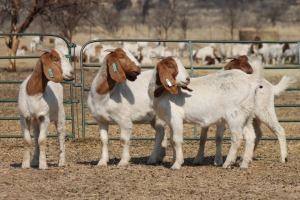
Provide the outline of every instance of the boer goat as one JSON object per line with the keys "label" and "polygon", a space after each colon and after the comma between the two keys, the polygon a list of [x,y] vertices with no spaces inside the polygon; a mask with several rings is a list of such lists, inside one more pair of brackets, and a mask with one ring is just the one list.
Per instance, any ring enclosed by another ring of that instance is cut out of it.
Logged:
{"label": "boer goat", "polygon": [[[286,162],[287,158],[287,149],[286,138],[285,133],[283,127],[279,123],[275,112],[274,101],[274,97],[280,95],[294,80],[293,78],[285,75],[277,85],[273,85],[265,79],[263,79],[257,91],[255,98],[255,102],[254,113],[255,117],[253,121],[253,124],[256,136],[255,145],[255,150],[262,136],[262,132],[260,128],[261,123],[263,123],[273,131],[277,136],[279,141],[281,156],[281,162]],[[216,153],[214,163],[215,165],[219,165],[223,164],[222,153],[222,145],[223,135],[225,128],[225,123],[217,123],[216,142]],[[225,70],[235,69],[239,69],[249,74],[249,71],[253,71],[252,68],[248,62],[248,58],[245,56],[241,56],[235,59],[234,59],[224,66]],[[199,150],[197,155],[194,161],[195,164],[201,164],[204,156],[204,149],[207,138],[208,127],[203,127],[201,131]],[[240,60],[244,60],[246,62],[240,62]]]}
{"label": "boer goat", "polygon": [[[223,167],[226,168],[234,162],[235,163],[237,150],[241,143],[243,135],[246,141],[245,146],[246,144],[243,160],[240,166],[242,169],[248,168],[248,164],[252,157],[254,145],[255,135],[252,124],[255,94],[261,81],[262,67],[261,61],[257,60],[252,60],[252,67],[254,66],[253,74],[249,75],[239,70],[222,71],[202,77],[194,78],[190,78],[186,70],[178,58],[168,57],[159,62],[155,68],[148,89],[151,105],[157,116],[169,126],[171,131],[171,143],[173,147],[173,164],[171,169],[179,169],[184,161],[182,149],[183,135],[183,122],[200,124],[204,127],[214,124],[219,121],[225,120],[229,126],[231,133],[231,145],[229,153]],[[164,138],[164,136],[160,136],[157,140]],[[194,88],[193,92],[188,86]],[[162,141],[155,141],[159,143]]]}
{"label": "boer goat", "polygon": [[65,115],[63,103],[63,86],[59,83],[65,80],[74,80],[74,72],[73,68],[63,53],[58,50],[53,50],[43,53],[37,62],[33,72],[26,78],[20,86],[18,101],[18,106],[20,114],[20,119],[21,127],[23,132],[25,148],[22,164],[22,168],[30,168],[30,154],[31,140],[30,129],[32,126],[35,143],[35,149],[31,165],[40,167],[38,169],[47,169],[46,154],[46,138],[49,132],[50,122],[54,122],[57,129],[59,141],[59,166],[65,166]]}
{"label": "boer goat", "polygon": [[[128,50],[123,48],[118,48],[114,50],[109,50],[110,52],[104,59],[101,66],[102,66],[92,83],[90,92],[88,98],[87,103],[92,115],[98,123],[100,128],[100,136],[102,143],[102,155],[98,165],[106,166],[109,160],[108,149],[108,129],[109,123],[116,123],[120,128],[120,136],[123,146],[123,151],[121,159],[118,165],[127,165],[130,160],[130,155],[129,150],[132,127],[134,123],[140,123],[149,122],[156,130],[158,137],[164,134],[164,123],[161,121],[156,119],[154,111],[150,107],[150,101],[147,92],[147,88],[152,75],[151,71],[142,72],[138,62]],[[152,163],[152,160],[157,160],[157,155],[162,153],[154,151],[155,153],[149,159],[148,163]],[[162,149],[162,143],[156,143],[157,149]]]}

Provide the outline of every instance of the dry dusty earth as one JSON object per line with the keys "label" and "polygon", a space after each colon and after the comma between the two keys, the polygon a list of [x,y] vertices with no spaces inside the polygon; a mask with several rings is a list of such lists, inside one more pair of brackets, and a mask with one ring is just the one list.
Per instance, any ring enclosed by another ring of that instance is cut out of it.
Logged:
{"label": "dry dusty earth", "polygon": [[[279,162],[280,158],[278,140],[262,141],[255,153],[255,158],[248,170],[239,170],[238,164],[229,169],[224,169],[213,165],[213,158],[216,144],[211,140],[207,144],[205,159],[202,166],[193,166],[193,159],[197,152],[198,140],[186,140],[183,145],[185,162],[181,169],[176,171],[169,170],[172,153],[169,145],[163,164],[154,166],[145,165],[153,147],[153,140],[133,140],[131,144],[131,165],[124,167],[117,167],[121,154],[121,146],[118,140],[111,140],[109,144],[110,161],[108,167],[98,167],[96,162],[100,159],[101,147],[97,127],[91,126],[87,128],[85,139],[81,138],[80,125],[78,132],[76,130],[76,140],[66,140],[67,156],[67,166],[63,168],[57,167],[58,153],[58,143],[56,138],[49,138],[47,142],[47,152],[48,170],[39,170],[35,168],[25,170],[20,168],[22,159],[23,145],[22,140],[17,138],[0,139],[0,199],[144,199],[296,199],[300,199],[300,141],[288,141],[288,149],[289,153],[288,162],[284,164]],[[20,129],[18,121],[0,121],[0,127],[1,135],[20,135]],[[31,70],[21,69],[16,73],[9,73],[1,69],[1,80],[22,80]],[[155,137],[149,125],[135,125],[132,137]],[[281,109],[276,109],[279,119],[288,119],[299,118],[299,108],[293,108]],[[276,103],[299,103],[299,92],[286,92],[276,99]],[[17,87],[10,85],[2,85],[0,89],[1,99],[17,98]],[[15,102],[0,105],[1,116],[16,116],[18,112]],[[300,123],[282,123],[288,137],[299,137]],[[277,83],[282,75],[288,72],[284,70],[272,74],[268,77],[273,83]],[[193,125],[185,125],[185,137],[193,137]],[[230,145],[229,141],[224,141],[223,154],[225,159]],[[112,137],[118,137],[119,130],[114,125],[110,130]],[[265,137],[274,137],[267,128],[263,127]],[[88,77],[87,82],[91,82],[96,72],[92,72]],[[214,127],[209,132],[210,139],[214,137]],[[300,87],[299,82],[292,87]],[[71,124],[66,124],[69,132]],[[78,109],[79,121],[80,122],[80,109]],[[243,150],[241,146],[239,153],[240,156]],[[65,112],[70,112],[68,107]]]}
{"label": "dry dusty earth", "polygon": [[[110,159],[108,167],[100,167],[96,165],[100,155],[101,144],[98,138],[78,139],[66,142],[68,165],[62,169],[57,166],[57,141],[53,138],[48,140],[47,159],[49,166],[49,170],[39,170],[35,168],[25,170],[20,168],[21,164],[23,145],[20,139],[0,139],[1,150],[0,159],[0,199],[299,199],[300,191],[300,156],[300,142],[288,141],[289,155],[289,160],[286,164],[279,163],[279,152],[278,143],[274,141],[263,141],[255,154],[256,159],[251,164],[249,170],[240,170],[236,165],[229,169],[213,166],[214,142],[208,142],[205,160],[203,166],[193,166],[192,162],[197,150],[198,145],[196,141],[185,141],[184,146],[185,163],[180,170],[174,171],[170,170],[171,153],[169,148],[163,164],[155,166],[147,166],[146,162],[153,146],[153,141],[133,141],[131,147],[131,165],[122,168],[116,165],[120,157],[120,146],[118,141],[110,141]],[[228,152],[229,142],[224,143],[224,155]]]}

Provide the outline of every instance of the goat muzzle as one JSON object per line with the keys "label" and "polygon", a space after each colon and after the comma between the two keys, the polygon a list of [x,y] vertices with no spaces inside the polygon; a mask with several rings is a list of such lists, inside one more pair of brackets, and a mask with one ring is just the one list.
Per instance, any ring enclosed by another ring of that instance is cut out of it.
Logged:
{"label": "goat muzzle", "polygon": [[132,71],[131,73],[127,73],[126,76],[127,79],[131,81],[135,81],[136,80],[138,75],[140,75],[141,71]]}

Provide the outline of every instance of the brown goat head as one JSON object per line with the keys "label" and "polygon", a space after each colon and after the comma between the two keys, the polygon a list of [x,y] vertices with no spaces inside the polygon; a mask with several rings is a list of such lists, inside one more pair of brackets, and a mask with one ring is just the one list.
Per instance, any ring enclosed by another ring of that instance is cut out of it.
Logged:
{"label": "brown goat head", "polygon": [[[42,55],[40,59],[41,64],[42,66],[43,72],[46,77],[49,81],[52,81],[58,83],[63,81],[63,75],[62,77],[63,72],[61,64],[61,59],[59,55],[55,50],[51,50],[50,52],[47,52]],[[37,62],[37,66],[39,63],[40,62]]]}
{"label": "brown goat head", "polygon": [[135,81],[136,80],[138,75],[141,73],[141,69],[138,65],[138,63],[131,53],[128,50],[120,48],[115,49],[111,50],[109,49],[105,51],[111,52],[107,55],[106,59],[107,63],[106,61],[107,76],[102,76],[98,86],[97,85],[96,91],[101,95],[105,94],[114,88],[115,84],[124,82],[127,79],[131,81]]}
{"label": "brown goat head", "polygon": [[175,80],[178,73],[178,69],[177,64],[172,57],[168,57],[158,62],[157,66],[157,70],[156,83],[158,86],[162,85],[163,87],[158,87],[154,93],[154,97],[158,97],[163,93],[164,89],[168,90],[171,94],[177,94],[178,92],[177,84]]}
{"label": "brown goat head", "polygon": [[52,51],[48,51],[41,55],[40,59],[37,62],[35,68],[30,77],[26,86],[26,90],[28,95],[32,96],[38,93],[43,93],[47,84],[48,81],[52,81],[58,83],[63,81],[63,72],[61,64],[61,59],[59,55],[55,50],[50,50]]}
{"label": "brown goat head", "polygon": [[232,60],[224,66],[224,70],[239,69],[243,71],[248,74],[252,74],[253,72],[253,70],[251,66],[248,62],[248,57],[244,55],[242,55],[237,58],[233,58],[233,60]]}
{"label": "brown goat head", "polygon": [[137,77],[141,72],[141,68],[134,61],[136,60],[131,53],[127,50],[121,48],[117,48],[115,51],[110,53],[107,58],[107,66],[109,70],[109,73],[112,79],[117,82],[122,82],[126,80],[127,79],[131,81],[135,81]]}

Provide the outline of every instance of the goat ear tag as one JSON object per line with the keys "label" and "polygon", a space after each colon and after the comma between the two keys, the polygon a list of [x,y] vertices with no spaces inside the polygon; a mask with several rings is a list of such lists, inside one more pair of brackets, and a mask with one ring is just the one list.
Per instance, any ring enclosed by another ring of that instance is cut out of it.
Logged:
{"label": "goat ear tag", "polygon": [[48,72],[51,78],[55,77],[54,76],[53,72],[51,68],[50,69],[49,67]]}
{"label": "goat ear tag", "polygon": [[112,63],[113,71],[115,72],[119,71],[117,69],[117,67],[116,63]]}
{"label": "goat ear tag", "polygon": [[172,84],[169,79],[166,79],[166,82],[169,87],[173,86],[172,85]]}

